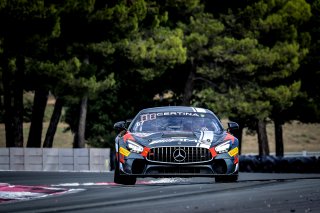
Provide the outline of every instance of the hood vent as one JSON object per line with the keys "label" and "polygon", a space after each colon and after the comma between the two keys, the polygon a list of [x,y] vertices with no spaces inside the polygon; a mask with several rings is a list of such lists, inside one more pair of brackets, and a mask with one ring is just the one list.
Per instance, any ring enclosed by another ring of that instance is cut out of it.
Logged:
{"label": "hood vent", "polygon": [[192,132],[164,132],[162,136],[162,138],[166,138],[179,137],[197,138],[195,134]]}

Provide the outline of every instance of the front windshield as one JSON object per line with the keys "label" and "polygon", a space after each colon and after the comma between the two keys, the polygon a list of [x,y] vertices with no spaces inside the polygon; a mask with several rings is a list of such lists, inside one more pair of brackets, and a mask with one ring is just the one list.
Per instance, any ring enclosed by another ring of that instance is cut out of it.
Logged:
{"label": "front windshield", "polygon": [[206,113],[177,113],[173,112],[171,113],[154,113],[142,114],[137,117],[134,122],[131,126],[131,132],[151,132],[174,131],[185,131],[189,132],[202,131],[212,131],[219,132],[223,130],[221,125],[219,121],[215,117],[210,114]]}

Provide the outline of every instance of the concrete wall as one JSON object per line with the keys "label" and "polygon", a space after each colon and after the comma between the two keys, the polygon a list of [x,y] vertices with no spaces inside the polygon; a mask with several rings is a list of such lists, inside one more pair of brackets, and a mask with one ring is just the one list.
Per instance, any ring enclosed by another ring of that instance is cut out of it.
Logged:
{"label": "concrete wall", "polygon": [[103,172],[110,171],[110,149],[108,148],[103,149],[97,148],[82,148],[78,149],[66,148],[0,148],[0,170],[28,171],[94,171]]}

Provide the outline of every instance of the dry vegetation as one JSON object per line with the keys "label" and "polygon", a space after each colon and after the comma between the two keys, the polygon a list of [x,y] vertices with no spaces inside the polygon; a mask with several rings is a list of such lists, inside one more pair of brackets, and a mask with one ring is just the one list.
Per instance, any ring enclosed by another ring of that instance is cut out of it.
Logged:
{"label": "dry vegetation", "polygon": [[[294,121],[294,122],[285,124],[283,128],[284,142],[284,148],[286,152],[292,152],[313,151],[320,151],[320,124],[305,124]],[[73,136],[70,131],[65,133],[63,131],[68,125],[64,123],[60,123],[55,138],[54,143],[54,147],[72,147]],[[243,138],[242,151],[243,154],[254,153],[258,153],[257,139],[257,135],[248,135],[244,132]],[[271,153],[276,151],[275,150],[274,133],[273,124],[268,124],[267,128],[270,150]],[[0,123],[0,147],[5,147],[5,136],[4,125]],[[26,123],[24,126],[24,138],[27,142],[27,138],[30,124]],[[43,138],[45,135],[45,133],[48,126],[48,121],[44,125]]]}
{"label": "dry vegetation", "polygon": [[[60,123],[57,129],[57,131],[54,140],[53,147],[58,148],[67,148],[72,147],[73,136],[71,132],[70,131],[66,132],[64,132],[65,129],[68,125],[64,123]],[[5,141],[5,129],[4,124],[0,124],[0,147],[4,147],[6,146]],[[28,139],[28,138],[30,123],[24,123],[24,129],[23,127],[24,135],[24,145],[25,147]],[[42,141],[44,140],[45,136],[49,123],[47,122],[45,122],[43,126]]]}
{"label": "dry vegetation", "polygon": [[[290,123],[286,123],[283,127],[283,131],[284,147],[285,152],[291,152],[314,151],[320,151],[320,124],[305,124],[295,121]],[[243,138],[242,153],[258,153],[257,139],[257,135],[246,135],[244,132]],[[270,152],[275,152],[274,124],[268,124],[267,127],[268,138],[269,142]]]}

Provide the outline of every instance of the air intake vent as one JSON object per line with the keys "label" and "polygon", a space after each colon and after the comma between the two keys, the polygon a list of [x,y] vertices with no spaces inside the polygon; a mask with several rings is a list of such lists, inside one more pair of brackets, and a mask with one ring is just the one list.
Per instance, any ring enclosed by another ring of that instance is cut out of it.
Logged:
{"label": "air intake vent", "polygon": [[152,148],[149,152],[147,158],[147,160],[155,162],[159,162],[172,163],[179,164],[194,163],[210,161],[212,157],[210,150],[205,148],[197,147],[155,147],[157,148]]}

